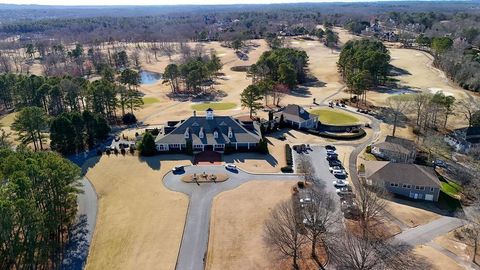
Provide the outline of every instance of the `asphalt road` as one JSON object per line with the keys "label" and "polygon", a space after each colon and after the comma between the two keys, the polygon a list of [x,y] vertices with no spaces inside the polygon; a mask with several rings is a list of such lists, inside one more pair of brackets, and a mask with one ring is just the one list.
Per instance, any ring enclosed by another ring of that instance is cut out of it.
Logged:
{"label": "asphalt road", "polygon": [[438,236],[442,235],[451,231],[465,224],[464,223],[463,220],[453,217],[443,216],[438,219],[426,224],[409,229],[406,230],[399,234],[394,237],[395,241],[406,243],[410,245],[415,246],[421,244],[425,244],[431,241]]}
{"label": "asphalt road", "polygon": [[[212,201],[214,197],[220,193],[237,187],[249,181],[264,180],[275,180],[279,181],[294,180],[298,180],[298,175],[292,174],[253,174],[242,171],[232,172],[225,169],[224,166],[187,166],[184,173],[177,175],[171,172],[165,175],[164,180],[165,186],[169,189],[187,194],[190,198],[189,204],[183,236],[176,267],[177,270],[203,270],[208,246],[209,230]],[[206,183],[198,185],[194,183],[186,183],[180,180],[182,174],[202,174],[203,172],[210,174],[221,173],[230,175],[227,181],[219,183]]]}

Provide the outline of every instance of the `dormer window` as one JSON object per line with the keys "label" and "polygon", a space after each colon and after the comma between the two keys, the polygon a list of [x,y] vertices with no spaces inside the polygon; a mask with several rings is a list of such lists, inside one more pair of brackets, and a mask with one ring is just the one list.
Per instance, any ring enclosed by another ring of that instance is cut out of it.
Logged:
{"label": "dormer window", "polygon": [[218,132],[216,131],[214,131],[214,138],[218,138]]}
{"label": "dormer window", "polygon": [[233,138],[233,133],[231,127],[229,127],[228,132],[228,138]]}
{"label": "dormer window", "polygon": [[188,139],[189,137],[189,128],[187,128],[184,134],[185,139]]}
{"label": "dormer window", "polygon": [[202,127],[199,132],[199,138],[203,139],[204,138],[204,134],[203,129]]}

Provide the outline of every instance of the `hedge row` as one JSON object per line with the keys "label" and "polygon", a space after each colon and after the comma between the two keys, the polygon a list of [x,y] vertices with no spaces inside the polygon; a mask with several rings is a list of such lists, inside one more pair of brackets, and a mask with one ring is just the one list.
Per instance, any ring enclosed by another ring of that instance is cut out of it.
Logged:
{"label": "hedge row", "polygon": [[293,164],[292,150],[289,144],[286,144],[285,146],[285,150],[286,162],[287,166],[292,166]]}
{"label": "hedge row", "polygon": [[281,171],[284,173],[293,173],[293,169],[292,166],[288,165],[289,166],[285,166],[281,168]]}
{"label": "hedge row", "polygon": [[[361,138],[365,136],[366,134],[366,132],[362,129],[361,128],[358,132],[354,133],[340,133],[320,132],[313,133],[318,135],[320,135],[319,136],[332,139],[345,140],[352,140]],[[309,131],[311,134],[312,132]]]}
{"label": "hedge row", "polygon": [[230,71],[241,72],[247,72],[250,67],[251,66],[234,66],[230,68],[232,70]]}

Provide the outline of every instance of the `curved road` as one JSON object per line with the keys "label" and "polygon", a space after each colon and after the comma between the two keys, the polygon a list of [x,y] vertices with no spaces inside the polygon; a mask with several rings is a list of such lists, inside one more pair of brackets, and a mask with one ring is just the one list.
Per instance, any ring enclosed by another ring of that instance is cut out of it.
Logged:
{"label": "curved road", "polygon": [[[215,166],[187,166],[182,174],[174,174],[171,172],[164,176],[164,185],[171,190],[184,193],[189,196],[189,203],[185,226],[176,266],[177,270],[203,270],[208,246],[209,230],[212,201],[215,196],[222,192],[233,189],[249,181],[264,180],[276,180],[281,181],[294,180],[298,180],[298,175],[292,174],[253,174],[239,170],[235,172],[226,170],[224,166],[219,165]],[[201,174],[204,172],[211,174],[227,173],[229,177],[227,181],[219,183],[203,183],[198,185],[194,183],[185,183],[180,179],[183,174]]]}

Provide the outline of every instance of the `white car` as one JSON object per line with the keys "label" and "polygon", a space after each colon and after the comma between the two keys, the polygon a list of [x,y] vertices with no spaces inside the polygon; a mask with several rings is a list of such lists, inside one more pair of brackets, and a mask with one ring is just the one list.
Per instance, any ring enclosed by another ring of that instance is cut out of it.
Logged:
{"label": "white car", "polygon": [[346,177],[346,173],[345,170],[333,170],[332,173],[335,177]]}
{"label": "white car", "polygon": [[333,173],[333,171],[344,171],[342,167],[340,166],[330,166],[329,169],[330,172]]}
{"label": "white car", "polygon": [[311,203],[312,201],[312,199],[307,197],[308,198],[304,198],[300,199],[300,203]]}
{"label": "white car", "polygon": [[336,155],[335,150],[329,149],[327,149],[326,152],[328,155]]}
{"label": "white car", "polygon": [[335,180],[337,181],[333,181],[333,185],[337,187],[344,187],[348,185],[348,181],[342,180]]}
{"label": "white car", "polygon": [[225,168],[229,170],[237,170],[237,169],[236,165],[235,165],[231,163],[227,163],[226,165],[225,163]]}

